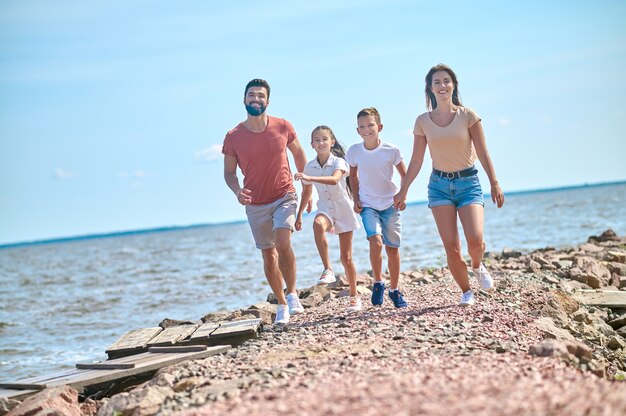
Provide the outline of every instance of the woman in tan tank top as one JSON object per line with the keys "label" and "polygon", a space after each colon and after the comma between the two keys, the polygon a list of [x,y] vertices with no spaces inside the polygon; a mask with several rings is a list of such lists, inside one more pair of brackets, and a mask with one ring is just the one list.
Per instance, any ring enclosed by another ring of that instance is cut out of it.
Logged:
{"label": "woman in tan tank top", "polygon": [[462,255],[457,218],[461,221],[468,247],[472,268],[482,290],[492,291],[495,283],[482,262],[485,250],[483,236],[484,214],[484,203],[482,191],[474,164],[478,158],[490,181],[492,201],[500,208],[504,203],[504,195],[497,180],[495,170],[488,152],[480,119],[472,109],[462,106],[459,94],[456,74],[446,65],[440,64],[430,69],[426,77],[425,93],[428,111],[420,115],[416,120],[414,130],[414,145],[411,160],[400,189],[394,199],[394,204],[404,204],[409,187],[421,169],[427,146],[433,163],[428,189],[429,204],[445,249],[449,269],[463,293],[459,304],[464,306],[473,305],[475,300],[469,281],[467,267]]}

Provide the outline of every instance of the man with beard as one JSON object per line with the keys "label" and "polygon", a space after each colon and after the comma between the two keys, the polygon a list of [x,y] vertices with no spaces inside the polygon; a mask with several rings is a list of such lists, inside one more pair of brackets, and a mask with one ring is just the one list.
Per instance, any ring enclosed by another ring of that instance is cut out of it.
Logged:
{"label": "man with beard", "polygon": [[[257,248],[261,250],[266,278],[278,302],[275,324],[288,324],[290,316],[304,311],[296,292],[296,265],[295,256],[291,247],[291,234],[295,229],[297,202],[297,194],[294,187],[286,149],[290,149],[298,171],[302,171],[306,163],[306,156],[292,125],[284,119],[266,115],[265,110],[269,104],[270,86],[264,79],[253,79],[247,84],[244,95],[244,104],[247,111],[247,119],[226,134],[222,150],[224,157],[224,176],[226,183],[235,194],[240,204],[245,206],[247,217]],[[237,173],[237,165],[241,169],[243,176],[243,189],[240,185]],[[287,296],[283,293],[283,280],[285,281]]]}

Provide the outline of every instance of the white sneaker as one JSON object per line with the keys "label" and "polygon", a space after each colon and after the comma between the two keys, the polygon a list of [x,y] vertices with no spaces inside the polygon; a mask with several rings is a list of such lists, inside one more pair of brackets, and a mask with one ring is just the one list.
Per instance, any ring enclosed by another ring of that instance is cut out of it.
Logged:
{"label": "white sneaker", "polygon": [[336,281],[336,277],[333,271],[328,269],[325,269],[322,273],[319,280],[318,279],[317,285],[320,285],[332,283]]}
{"label": "white sneaker", "polygon": [[494,283],[493,279],[483,264],[481,263],[478,269],[473,270],[477,279],[482,290],[490,292],[494,290]]}
{"label": "white sneaker", "polygon": [[361,310],[362,308],[362,303],[360,298],[358,295],[354,297],[350,296],[349,299],[349,303],[347,309],[348,312],[356,312]]}
{"label": "white sneaker", "polygon": [[286,296],[286,298],[289,310],[289,314],[294,315],[304,312],[304,308],[300,302],[297,293],[291,293]]}
{"label": "white sneaker", "polygon": [[279,304],[277,307],[277,310],[275,319],[274,324],[277,325],[284,325],[289,323],[290,318],[290,314],[287,305],[283,305]]}
{"label": "white sneaker", "polygon": [[474,305],[475,301],[474,295],[471,289],[462,294],[461,300],[459,304],[461,306],[469,306]]}

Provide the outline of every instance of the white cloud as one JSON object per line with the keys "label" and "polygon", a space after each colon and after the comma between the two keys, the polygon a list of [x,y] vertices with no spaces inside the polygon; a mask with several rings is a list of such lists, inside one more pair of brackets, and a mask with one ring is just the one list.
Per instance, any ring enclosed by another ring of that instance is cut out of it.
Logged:
{"label": "white cloud", "polygon": [[64,169],[59,167],[54,171],[53,175],[55,178],[63,180],[71,178],[77,175],[76,174],[76,173],[68,171]]}
{"label": "white cloud", "polygon": [[148,173],[140,169],[137,169],[131,172],[126,171],[120,172],[117,174],[118,178],[125,179],[132,178],[130,179],[139,178],[143,178],[147,176],[149,176]]}
{"label": "white cloud", "polygon": [[498,124],[501,126],[505,127],[510,125],[510,119],[503,117],[498,120]]}
{"label": "white cloud", "polygon": [[195,159],[201,162],[211,162],[220,159],[222,156],[221,149],[222,151],[222,144],[214,144],[195,152]]}

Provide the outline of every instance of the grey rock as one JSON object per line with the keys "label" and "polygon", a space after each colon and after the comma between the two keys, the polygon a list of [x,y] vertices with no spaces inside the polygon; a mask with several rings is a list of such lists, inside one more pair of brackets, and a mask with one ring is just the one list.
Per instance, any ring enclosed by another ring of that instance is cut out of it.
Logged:
{"label": "grey rock", "polygon": [[510,248],[505,248],[502,250],[501,257],[504,259],[515,258],[519,258],[523,254],[519,251],[514,250]]}
{"label": "grey rock", "polygon": [[165,387],[158,386],[154,387],[140,388],[127,393],[121,393],[114,396],[99,408],[96,416],[108,416],[113,415],[117,412],[126,415],[151,415],[157,413],[162,403],[169,397],[173,396],[174,392],[170,389]]}
{"label": "grey rock", "polygon": [[11,410],[15,408],[19,405],[21,404],[21,402],[17,400],[12,399],[2,397],[4,398],[0,398],[0,415],[4,415]]}
{"label": "grey rock", "polygon": [[621,336],[617,335],[616,336],[612,336],[609,340],[607,344],[607,347],[613,350],[621,349],[625,349],[626,347],[626,342]]}
{"label": "grey rock", "polygon": [[538,319],[534,322],[535,326],[548,338],[552,338],[562,340],[574,340],[574,337],[567,331],[563,329],[557,327],[552,319],[548,317],[543,317]]}

